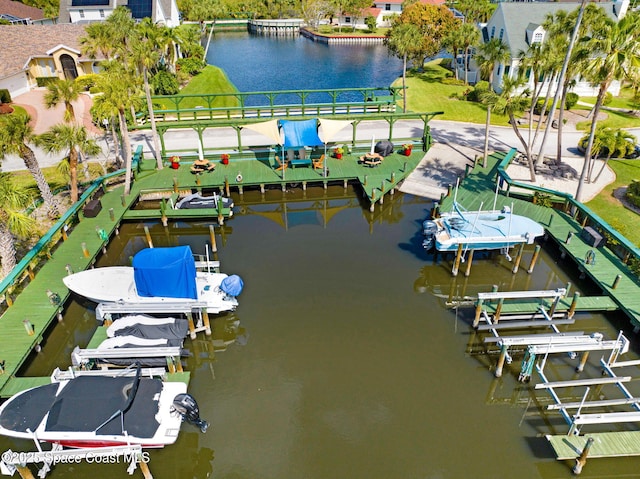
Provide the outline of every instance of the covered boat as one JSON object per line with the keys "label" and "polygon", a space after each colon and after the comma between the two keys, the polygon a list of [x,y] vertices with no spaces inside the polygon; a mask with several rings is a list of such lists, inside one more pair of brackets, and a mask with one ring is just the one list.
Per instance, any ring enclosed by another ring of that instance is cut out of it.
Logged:
{"label": "covered boat", "polygon": [[64,447],[87,448],[126,445],[140,445],[144,447],[162,447],[176,442],[184,416],[177,411],[188,386],[183,382],[167,382],[157,378],[141,377],[139,368],[135,377],[91,376],[81,376],[29,389],[14,395],[0,407],[0,434],[6,436],[55,443]]}
{"label": "covered boat", "polygon": [[[218,195],[214,193],[212,196],[204,196],[200,193],[194,193],[186,196],[176,203],[175,209],[188,209],[211,208],[217,208],[219,207],[232,209],[234,206],[233,200],[231,198]],[[234,212],[230,211],[230,217]]]}
{"label": "covered boat", "polygon": [[133,267],[119,266],[90,269],[64,277],[62,282],[73,292],[98,303],[117,303],[123,305],[144,305],[182,307],[186,309],[203,306],[210,313],[217,313],[234,310],[238,304],[236,297],[242,290],[243,282],[238,276],[206,271],[197,271],[191,250],[189,246],[165,248],[148,248],[140,251],[133,257]]}
{"label": "covered boat", "polygon": [[423,246],[426,250],[449,251],[456,251],[460,245],[468,249],[479,250],[507,249],[521,243],[532,244],[536,238],[544,234],[544,229],[540,224],[529,218],[513,214],[509,208],[505,207],[501,210],[462,211],[458,204],[454,204],[454,210],[450,213],[443,213],[439,218],[423,221],[423,228],[424,239]]}

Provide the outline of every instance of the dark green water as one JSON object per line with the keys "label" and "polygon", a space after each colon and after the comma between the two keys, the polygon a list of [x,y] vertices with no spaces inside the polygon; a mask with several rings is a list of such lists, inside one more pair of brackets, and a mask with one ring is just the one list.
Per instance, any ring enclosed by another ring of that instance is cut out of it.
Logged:
{"label": "dark green water", "polygon": [[[567,464],[555,461],[542,435],[569,430],[556,414],[544,412],[547,395],[528,386],[516,382],[522,356],[518,356],[499,381],[492,376],[495,355],[480,354],[483,342],[471,333],[472,309],[446,310],[437,294],[469,295],[498,283],[501,290],[553,289],[578,280],[544,249],[533,275],[525,273],[533,250],[528,249],[520,272],[513,276],[504,256],[474,261],[470,278],[451,279],[448,262],[429,260],[420,246],[419,226],[432,204],[415,197],[397,194],[372,214],[361,206],[353,190],[331,187],[327,197],[321,188],[311,188],[304,194],[300,189],[268,191],[262,203],[259,193],[245,193],[243,209],[216,235],[223,271],[241,275],[246,283],[236,313],[215,320],[214,342],[202,336],[194,343],[186,341],[194,356],[187,361],[193,377],[189,389],[200,404],[202,416],[212,424],[206,435],[185,424],[177,444],[151,453],[150,468],[155,478],[282,479],[351,478],[355,479],[564,478],[572,476]],[[28,373],[48,375],[53,365],[67,366],[72,346],[86,344],[96,323],[90,305],[74,302]],[[208,225],[150,225],[155,245],[190,244],[195,252],[202,252],[209,240]],[[99,264],[120,263],[145,245],[142,225],[127,225]],[[636,477],[637,459],[604,460],[589,460],[582,477]],[[51,477],[127,477],[125,465],[91,465],[57,466]],[[585,315],[569,330],[600,331],[613,338],[617,329],[601,316]],[[549,365],[552,376],[570,373],[570,359],[562,356]],[[28,443],[2,439],[0,449],[28,447]],[[598,375],[595,352],[585,377]]]}

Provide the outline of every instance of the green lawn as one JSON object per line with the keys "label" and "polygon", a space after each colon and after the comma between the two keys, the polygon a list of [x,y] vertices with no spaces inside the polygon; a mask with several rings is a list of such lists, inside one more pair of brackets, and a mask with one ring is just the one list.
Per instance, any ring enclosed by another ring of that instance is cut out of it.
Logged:
{"label": "green lawn", "polygon": [[[460,95],[470,86],[442,83],[443,79],[451,77],[452,73],[441,65],[439,59],[425,64],[423,72],[412,72],[407,78],[407,110],[427,112],[432,111],[444,111],[444,115],[440,115],[436,119],[469,122],[484,124],[486,120],[486,109],[482,104],[459,100],[451,97],[455,94]],[[492,114],[491,125],[509,126],[507,116]],[[402,86],[402,79],[398,78],[392,86]]]}
{"label": "green lawn", "polygon": [[[616,175],[616,180],[605,188],[597,197],[587,203],[587,206],[633,243],[637,246],[640,246],[640,230],[637,226],[640,218],[636,213],[623,207],[613,196],[614,190],[620,187],[628,185],[633,179],[640,179],[640,160],[611,160],[609,163]],[[600,170],[600,163],[595,168],[595,175]]]}
{"label": "green lawn", "polygon": [[[216,94],[235,93],[239,90],[230,82],[224,71],[215,66],[207,65],[199,74],[195,75],[187,85],[180,90],[179,94],[187,95],[194,94]],[[239,105],[239,101],[233,96],[216,98],[212,105],[215,107],[234,107]],[[185,98],[180,104],[180,108],[194,108],[197,106],[206,106],[206,103],[200,98]],[[173,102],[165,100],[154,100],[156,103],[161,104],[167,109],[171,109],[175,108]]]}

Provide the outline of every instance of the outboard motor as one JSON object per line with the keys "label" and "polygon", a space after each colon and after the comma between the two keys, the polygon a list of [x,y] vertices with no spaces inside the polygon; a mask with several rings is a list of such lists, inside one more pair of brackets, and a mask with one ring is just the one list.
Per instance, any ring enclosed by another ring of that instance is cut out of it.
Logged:
{"label": "outboard motor", "polygon": [[428,251],[432,249],[435,245],[435,236],[437,232],[438,228],[437,224],[433,221],[429,220],[425,220],[423,223],[423,235],[426,237],[423,241],[423,247]]}
{"label": "outboard motor", "polygon": [[184,393],[176,395],[173,401],[172,409],[181,416],[183,421],[186,421],[200,428],[201,432],[205,433],[209,426],[208,422],[200,418],[198,405],[194,397],[189,394]]}

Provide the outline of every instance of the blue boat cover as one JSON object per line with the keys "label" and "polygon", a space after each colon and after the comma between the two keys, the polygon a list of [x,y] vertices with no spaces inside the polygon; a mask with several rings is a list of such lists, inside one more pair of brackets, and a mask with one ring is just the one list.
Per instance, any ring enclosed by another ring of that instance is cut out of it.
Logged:
{"label": "blue boat cover", "polygon": [[324,144],[320,138],[319,138],[317,130],[317,119],[311,119],[309,120],[280,120],[280,124],[283,130],[284,136],[284,148],[310,146],[316,146]]}
{"label": "blue boat cover", "polygon": [[140,251],[133,257],[134,278],[138,295],[145,297],[165,297],[197,299],[196,274],[195,264],[190,246],[178,246],[180,247],[156,248],[148,248]]}
{"label": "blue boat cover", "polygon": [[231,296],[238,296],[242,292],[243,286],[243,280],[239,276],[235,275],[231,275],[222,280],[220,285],[220,289],[225,293]]}

